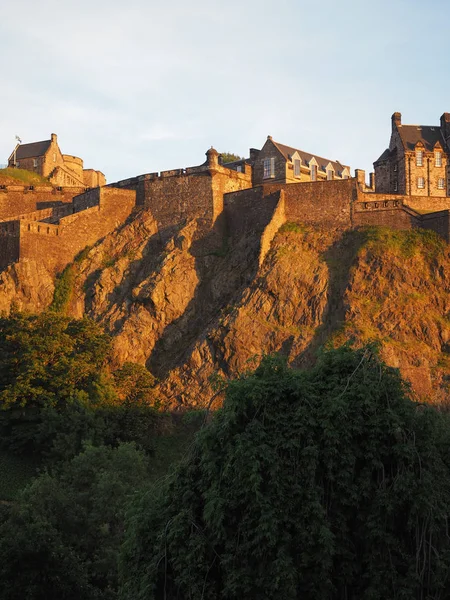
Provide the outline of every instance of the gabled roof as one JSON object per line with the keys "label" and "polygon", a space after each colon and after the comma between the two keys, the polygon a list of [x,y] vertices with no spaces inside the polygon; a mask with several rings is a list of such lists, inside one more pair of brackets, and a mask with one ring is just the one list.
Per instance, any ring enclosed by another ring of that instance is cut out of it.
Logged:
{"label": "gabled roof", "polygon": [[310,160],[314,157],[319,165],[319,169],[325,172],[326,171],[326,167],[330,162],[335,170],[336,171],[341,171],[346,168],[350,171],[350,166],[341,164],[339,161],[334,161],[319,156],[315,154],[311,154],[295,148],[287,146],[283,144],[271,140],[272,142],[278,149],[287,160],[291,160],[291,156],[296,152],[299,154],[303,163],[309,164]]}
{"label": "gabled roof", "polygon": [[403,146],[406,151],[413,151],[417,142],[422,142],[427,151],[432,151],[437,141],[440,143],[444,149],[445,143],[439,126],[428,126],[406,125],[402,125],[397,127]]}
{"label": "gabled roof", "polygon": [[26,144],[21,144],[17,147],[16,154],[16,159],[18,160],[43,156],[50,146],[51,144],[51,140],[42,141]]}
{"label": "gabled roof", "polygon": [[374,163],[375,164],[379,162],[388,160],[390,157],[391,153],[388,147]]}

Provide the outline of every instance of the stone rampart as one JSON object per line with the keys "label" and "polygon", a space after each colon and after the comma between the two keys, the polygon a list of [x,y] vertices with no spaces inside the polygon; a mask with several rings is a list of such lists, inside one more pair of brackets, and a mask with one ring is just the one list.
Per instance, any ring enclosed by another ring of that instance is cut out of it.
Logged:
{"label": "stone rampart", "polygon": [[270,194],[277,190],[283,190],[285,201],[285,215],[287,221],[299,221],[314,224],[320,223],[334,227],[351,227],[351,205],[356,196],[356,184],[354,179],[323,181],[284,184],[268,184],[263,186],[264,194]]}
{"label": "stone rampart", "polygon": [[427,214],[421,216],[421,227],[434,231],[442,237],[449,243],[450,241],[450,210],[444,210],[436,212]]}
{"label": "stone rampart", "polygon": [[[53,274],[60,272],[84,248],[95,243],[123,223],[131,213],[135,206],[136,193],[131,190],[109,189],[100,191],[97,195],[98,201],[96,205],[65,216],[61,216],[57,225],[40,220],[33,220],[34,215],[11,221],[0,223],[0,236],[2,243],[0,247],[0,264],[2,268],[18,260],[39,260]],[[47,216],[47,211],[38,211]]]}
{"label": "stone rampart", "polygon": [[57,188],[49,186],[6,186],[0,189],[0,220],[4,220],[8,218],[15,218],[19,215],[23,215],[38,210],[71,202],[75,196],[85,191],[85,188]]}
{"label": "stone rampart", "polygon": [[251,188],[251,169],[241,172],[221,166],[218,162],[214,151],[203,165],[194,167],[175,169],[145,174],[123,180],[109,185],[123,189],[132,189],[136,191],[136,204],[150,209],[158,223],[160,230],[169,232],[174,226],[183,221],[193,218],[197,219],[199,233],[212,227],[219,215],[223,214],[223,195],[229,192]]}

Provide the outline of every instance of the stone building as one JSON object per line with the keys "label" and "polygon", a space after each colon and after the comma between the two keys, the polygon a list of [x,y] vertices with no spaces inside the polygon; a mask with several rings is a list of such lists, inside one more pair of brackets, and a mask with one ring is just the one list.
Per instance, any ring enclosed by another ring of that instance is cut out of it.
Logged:
{"label": "stone building", "polygon": [[10,156],[8,162],[8,167],[14,167],[34,172],[49,179],[50,183],[59,186],[72,186],[95,187],[105,185],[106,181],[104,174],[99,171],[83,168],[83,160],[75,156],[62,154],[57,141],[57,134],[51,133],[51,139],[27,144],[18,143]]}
{"label": "stone building", "polygon": [[424,196],[443,197],[450,196],[449,170],[450,166],[450,113],[444,113],[440,119],[440,125],[431,126],[419,125],[404,125],[401,121],[401,113],[397,112],[392,115],[392,132],[389,146],[374,164],[375,174],[375,191],[381,193],[389,193],[413,196]]}
{"label": "stone building", "polygon": [[350,178],[350,167],[342,164],[338,161],[323,158],[274,141],[270,135],[260,151],[250,149],[250,158],[253,169],[253,185],[259,185],[263,183],[292,183],[334,180],[341,180]]}

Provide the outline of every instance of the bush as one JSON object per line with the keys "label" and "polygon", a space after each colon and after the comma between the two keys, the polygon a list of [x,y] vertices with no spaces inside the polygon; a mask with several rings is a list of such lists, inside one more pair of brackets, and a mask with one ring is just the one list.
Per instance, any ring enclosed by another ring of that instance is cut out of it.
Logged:
{"label": "bush", "polygon": [[346,347],[324,353],[317,367],[308,372],[291,371],[279,358],[265,359],[255,372],[230,384],[224,406],[210,425],[200,432],[192,452],[157,493],[153,488],[141,495],[130,514],[122,558],[122,600],[209,598],[288,599],[309,598],[316,600],[415,598],[449,597],[450,540],[448,530],[450,487],[449,461],[450,438],[448,418],[429,407],[415,405],[407,397],[398,373],[380,363],[371,348],[353,351]]}

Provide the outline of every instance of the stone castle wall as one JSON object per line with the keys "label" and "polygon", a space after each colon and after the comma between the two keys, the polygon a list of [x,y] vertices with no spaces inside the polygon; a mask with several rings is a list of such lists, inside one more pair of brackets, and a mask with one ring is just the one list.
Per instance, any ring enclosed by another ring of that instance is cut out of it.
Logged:
{"label": "stone castle wall", "polygon": [[[256,236],[259,241],[260,262],[264,259],[275,233],[285,221],[294,221],[343,228],[371,225],[383,225],[398,229],[424,227],[436,231],[448,240],[450,199],[375,193],[362,184],[364,173],[360,171],[355,179],[278,184],[273,182],[251,188],[251,167],[243,173],[220,166],[216,153],[212,148],[207,154],[207,161],[198,167],[151,173],[119,182],[113,186],[99,187],[86,191],[81,188],[53,189],[55,188],[13,186],[0,191],[0,264],[2,268],[13,261],[31,259],[42,261],[51,273],[60,272],[86,245],[92,245],[124,222],[136,206],[151,212],[158,224],[162,236],[168,236],[182,223],[190,219],[197,219],[197,236],[204,236],[214,229],[218,234],[225,225],[233,242]],[[435,211],[425,215],[419,211]]]}
{"label": "stone castle wall", "polygon": [[98,204],[61,217],[58,224],[53,224],[26,218],[0,223],[0,265],[3,269],[7,265],[20,260],[39,260],[53,274],[60,272],[83,248],[96,242],[125,222],[135,206],[135,191],[121,190],[101,188],[98,193]]}
{"label": "stone castle wall", "polygon": [[352,202],[356,196],[356,185],[353,179],[341,180],[321,181],[292,184],[270,184],[264,185],[264,193],[272,193],[278,190],[284,191],[285,205],[286,221],[301,221],[307,223],[318,223],[325,224],[335,227],[351,227],[351,208]]}
{"label": "stone castle wall", "polygon": [[38,210],[71,202],[75,196],[84,192],[86,188],[82,187],[55,188],[51,186],[6,186],[0,189],[0,220],[4,220],[10,218],[15,218],[20,214],[30,213]]}

